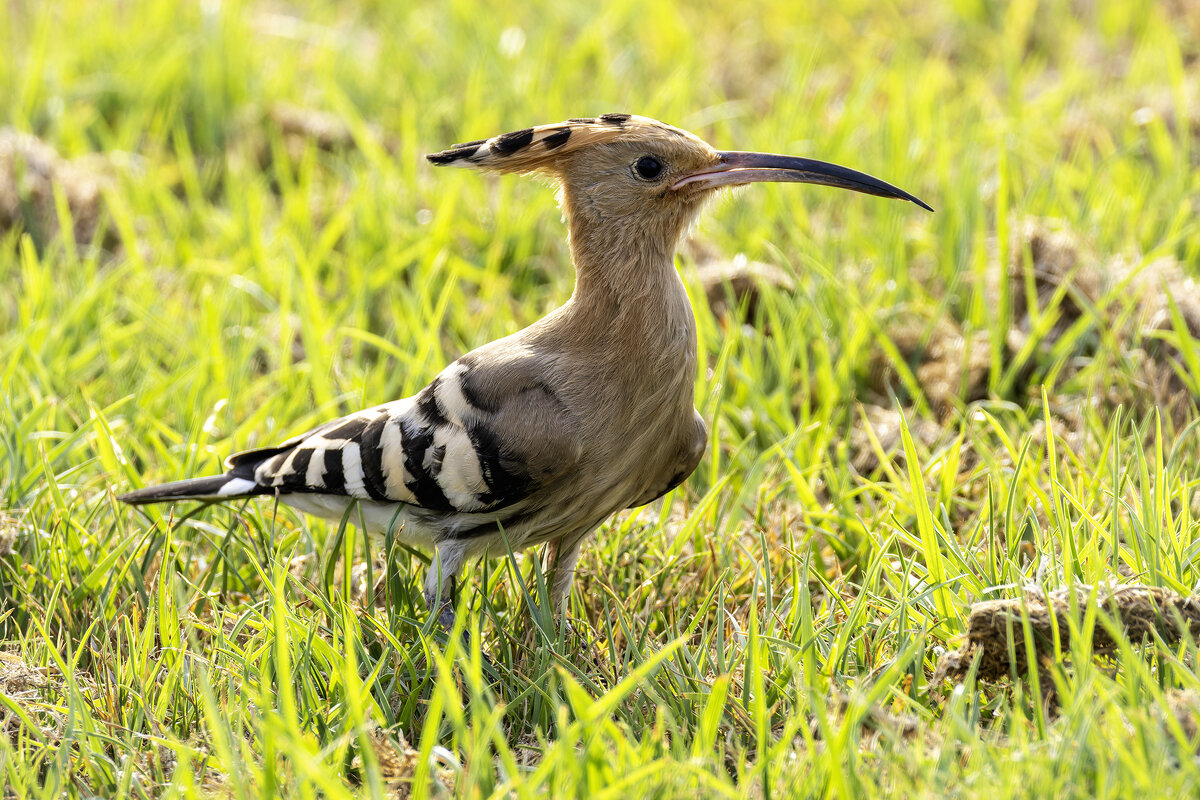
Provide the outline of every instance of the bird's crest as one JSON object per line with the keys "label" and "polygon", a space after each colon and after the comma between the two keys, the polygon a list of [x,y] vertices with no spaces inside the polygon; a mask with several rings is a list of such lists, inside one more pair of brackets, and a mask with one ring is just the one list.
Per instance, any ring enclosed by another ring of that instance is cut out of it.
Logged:
{"label": "bird's crest", "polygon": [[647,117],[622,113],[609,113],[593,118],[580,118],[514,131],[486,139],[457,144],[443,151],[425,156],[432,164],[462,166],[497,172],[528,172],[551,168],[558,159],[587,146],[616,140],[637,141],[661,140],[665,137],[680,137],[704,144],[691,133]]}

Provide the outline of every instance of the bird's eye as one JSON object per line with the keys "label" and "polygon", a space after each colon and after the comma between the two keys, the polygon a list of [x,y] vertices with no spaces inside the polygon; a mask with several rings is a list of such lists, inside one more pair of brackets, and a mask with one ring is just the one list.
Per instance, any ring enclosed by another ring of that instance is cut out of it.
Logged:
{"label": "bird's eye", "polygon": [[640,158],[634,163],[633,168],[637,176],[645,180],[653,180],[662,174],[664,166],[660,160],[653,156],[645,155]]}

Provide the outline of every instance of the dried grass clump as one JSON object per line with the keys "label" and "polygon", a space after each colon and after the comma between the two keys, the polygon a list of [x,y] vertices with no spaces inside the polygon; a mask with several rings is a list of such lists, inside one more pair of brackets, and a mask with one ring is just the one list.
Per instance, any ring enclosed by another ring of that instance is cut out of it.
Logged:
{"label": "dried grass clump", "polygon": [[730,258],[726,256],[710,244],[690,239],[685,245],[685,252],[695,261],[697,277],[704,291],[709,306],[715,316],[728,317],[733,310],[744,306],[746,319],[751,320],[755,319],[762,295],[767,291],[781,291],[790,293],[795,291],[795,282],[789,274],[779,267],[762,262],[748,260],[744,254],[737,254]]}
{"label": "dried grass clump", "polygon": [[[388,789],[388,797],[403,800],[411,795],[413,782],[420,762],[420,753],[409,744],[401,731],[397,730],[390,734],[376,724],[363,737],[371,749]],[[455,781],[455,771],[446,766],[457,766],[457,762],[449,751],[437,746],[431,756],[431,781],[432,797],[452,796]],[[354,757],[354,766],[360,769],[364,767],[362,755]]]}
{"label": "dried grass clump", "polygon": [[[24,713],[19,714],[5,707],[0,715],[0,734],[7,735],[11,743],[16,744],[22,736],[31,734],[47,742],[57,742],[62,739],[66,717],[47,701],[50,695],[61,690],[61,676],[45,667],[36,667],[26,663],[19,654],[7,651],[0,651],[0,693]],[[30,730],[30,721],[35,729]]]}
{"label": "dried grass clump", "polygon": [[[851,465],[861,474],[871,474],[881,466],[881,454],[887,459],[903,466],[904,462],[901,428],[901,410],[874,405],[864,405],[855,417],[855,423],[848,442]],[[932,448],[947,431],[938,424],[918,415],[910,408],[904,410],[914,442]]]}
{"label": "dried grass clump", "polygon": [[930,404],[943,420],[954,410],[957,401],[968,403],[985,398],[987,394],[987,381],[990,364],[989,333],[981,330],[967,336],[956,326],[939,326],[938,335],[931,338],[926,353],[926,360],[916,369],[916,376]]}
{"label": "dried grass clump", "polygon": [[302,154],[304,146],[310,142],[323,151],[330,152],[355,149],[356,144],[352,128],[345,120],[332,113],[282,103],[273,106],[267,113],[268,119],[277,126],[282,134],[290,155],[294,158]]}
{"label": "dried grass clump", "polygon": [[[293,163],[300,162],[309,146],[326,153],[341,154],[353,152],[359,149],[355,127],[347,120],[333,113],[286,103],[277,103],[266,108],[257,107],[248,109],[241,115],[237,127],[237,132],[229,149],[230,162],[240,168],[264,170],[272,166],[278,154],[272,145],[272,135],[278,135],[284,156]],[[364,124],[359,132],[365,132],[386,149],[393,149],[393,144],[376,124]]]}
{"label": "dried grass clump", "polygon": [[[927,729],[920,718],[913,714],[894,712],[878,704],[872,704],[858,717],[859,723],[866,732],[874,739],[882,735],[906,739],[912,739]],[[852,697],[836,690],[827,701],[827,708],[832,718],[833,727],[840,728],[852,710]],[[814,738],[820,738],[820,728],[815,718],[809,727]]]}
{"label": "dried grass clump", "polygon": [[18,226],[31,234],[36,242],[44,245],[61,232],[61,225],[55,199],[56,188],[62,193],[71,216],[72,230],[76,244],[81,247],[90,244],[97,233],[103,209],[103,190],[111,184],[111,178],[102,167],[103,161],[98,156],[65,161],[50,145],[31,135],[5,128],[0,130],[0,234]]}
{"label": "dried grass clump", "polygon": [[[1163,257],[1139,267],[1122,261],[1116,264],[1116,269],[1123,274],[1133,273],[1130,282],[1131,294],[1137,298],[1139,313],[1136,318],[1139,327],[1129,348],[1131,360],[1135,365],[1137,381],[1144,397],[1157,407],[1179,428],[1185,427],[1196,414],[1196,396],[1193,389],[1183,377],[1187,372],[1187,363],[1180,345],[1183,337],[1200,340],[1200,284],[1186,273],[1178,261],[1170,257]],[[1177,330],[1174,316],[1177,311],[1183,329]],[[1200,341],[1192,346],[1200,353]]]}
{"label": "dried grass clump", "polygon": [[1161,711],[1173,718],[1178,722],[1188,740],[1196,742],[1200,734],[1200,693],[1195,690],[1188,690],[1172,689],[1165,692],[1165,710]]}
{"label": "dried grass clump", "polygon": [[[1061,382],[1086,365],[1108,336],[1120,350],[1115,356],[1131,366],[1132,384],[1111,386],[1105,401],[1145,409],[1156,406],[1179,427],[1187,424],[1196,412],[1197,386],[1180,343],[1188,338],[1200,340],[1200,285],[1175,258],[1163,257],[1148,262],[1120,257],[1101,260],[1086,241],[1059,221],[1025,218],[1014,222],[1007,264],[991,273],[983,292],[990,307],[999,307],[1004,293],[1010,298],[1011,323],[1003,335],[1008,359],[1020,357],[1023,365],[1008,389],[1006,399],[1033,399],[1038,393],[1032,383],[1040,373],[1039,366],[1065,358],[1067,363],[1055,373]],[[889,354],[879,347],[873,355],[865,384],[867,398],[884,397],[897,386],[897,356],[911,371],[938,418],[945,420],[964,404],[987,398],[991,357],[991,331],[967,331],[951,318],[921,318],[919,311],[906,309],[882,324],[895,350]],[[1071,342],[1069,352],[1056,352],[1068,331],[1082,322],[1089,328]]]}
{"label": "dried grass clump", "polygon": [[[1028,674],[1031,658],[1040,672],[1048,667],[1053,657],[1053,643],[1056,629],[1062,652],[1070,648],[1072,610],[1069,589],[1063,588],[1047,594],[1039,590],[1028,590],[1023,598],[985,601],[972,605],[968,621],[967,641],[959,650],[945,654],[939,662],[933,678],[935,686],[947,678],[958,679],[967,674],[974,660],[979,659],[978,678],[987,681],[1000,680],[1014,675],[1021,678]],[[1186,634],[1194,638],[1200,635],[1200,596],[1183,596],[1161,587],[1115,586],[1095,588],[1096,602],[1100,609],[1111,614],[1122,639],[1137,643],[1155,634],[1169,644],[1179,641]],[[1114,655],[1120,645],[1107,626],[1098,621],[1093,630],[1091,648],[1095,655]],[[1093,590],[1089,585],[1074,588],[1078,601],[1076,612],[1081,615]],[[1033,653],[1028,652],[1024,627],[1027,622],[1032,634]],[[1082,623],[1080,615],[1073,618],[1077,628]]]}
{"label": "dried grass clump", "polygon": [[1014,352],[1022,350],[1031,334],[1036,317],[1056,307],[1057,317],[1050,331],[1043,335],[1038,344],[1040,350],[1049,351],[1062,335],[1077,321],[1088,313],[1102,297],[1107,286],[1096,255],[1080,237],[1063,227],[1053,227],[1046,220],[1026,219],[1015,227],[1007,270],[1013,322],[1008,334],[1008,347]]}

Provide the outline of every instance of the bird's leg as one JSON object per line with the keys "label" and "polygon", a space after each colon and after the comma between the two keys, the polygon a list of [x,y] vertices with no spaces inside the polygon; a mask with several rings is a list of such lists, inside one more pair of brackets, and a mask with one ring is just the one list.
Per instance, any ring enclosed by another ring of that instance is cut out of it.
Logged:
{"label": "bird's leg", "polygon": [[555,635],[564,634],[568,641],[574,641],[578,638],[575,628],[571,623],[567,611],[567,602],[577,563],[580,556],[583,541],[587,538],[586,534],[551,541],[545,549],[543,563],[548,582],[549,598],[554,616],[560,627]]}
{"label": "bird's leg", "polygon": [[555,614],[562,612],[574,577],[576,565],[580,555],[583,536],[578,536],[568,539],[557,539],[548,544],[544,566],[549,580],[551,605]]}
{"label": "bird's leg", "polygon": [[448,631],[454,628],[455,620],[455,610],[457,602],[457,582],[455,578],[449,578],[446,584],[446,595],[438,612],[438,621],[441,626]]}
{"label": "bird's leg", "polygon": [[435,549],[435,554],[426,574],[424,593],[425,600],[431,613],[435,614],[440,625],[448,631],[454,627],[457,590],[456,571],[448,564],[441,547]]}

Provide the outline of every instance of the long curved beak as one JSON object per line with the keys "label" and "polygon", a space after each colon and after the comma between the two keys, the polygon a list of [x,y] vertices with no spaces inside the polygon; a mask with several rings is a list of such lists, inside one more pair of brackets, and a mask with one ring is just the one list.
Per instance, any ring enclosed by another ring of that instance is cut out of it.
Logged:
{"label": "long curved beak", "polygon": [[765,153],[738,151],[724,151],[718,153],[722,160],[715,165],[678,178],[670,188],[677,190],[688,187],[709,189],[724,186],[732,186],[764,181],[779,182],[800,182],[832,186],[883,197],[907,200],[931,212],[933,208],[915,196],[877,178],[852,169],[813,159]]}

